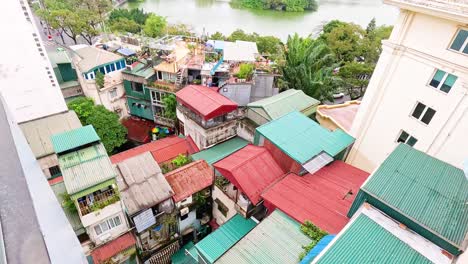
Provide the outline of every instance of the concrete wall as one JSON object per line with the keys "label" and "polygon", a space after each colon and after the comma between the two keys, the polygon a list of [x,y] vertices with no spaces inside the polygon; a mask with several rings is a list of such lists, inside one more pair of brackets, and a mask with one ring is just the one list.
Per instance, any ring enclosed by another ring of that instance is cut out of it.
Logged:
{"label": "concrete wall", "polygon": [[253,143],[255,133],[256,125],[252,123],[253,122],[248,119],[245,118],[240,120],[239,121],[237,124],[237,136],[238,136],[250,142],[251,143]]}
{"label": "concrete wall", "polygon": [[119,201],[115,203],[107,206],[97,211],[92,212],[82,216],[80,211],[79,213],[81,221],[84,227],[86,228],[101,222],[105,219],[109,218],[110,216],[118,214],[124,211],[123,209],[123,205],[121,201]]}
{"label": "concrete wall", "polygon": [[[234,201],[233,201],[216,186],[215,185],[212,193],[213,203],[213,217],[218,225],[222,225],[237,213],[235,209],[235,205]],[[218,205],[215,200],[215,199],[219,199],[228,209],[227,215],[225,217],[218,209]]]}
{"label": "concrete wall", "polygon": [[[91,240],[92,241],[97,245],[99,245],[116,238],[125,232],[128,231],[129,228],[125,214],[121,211],[121,212],[111,215],[100,221],[92,225],[87,227],[86,230]],[[118,226],[100,234],[101,235],[97,235],[95,231],[94,226],[106,220],[118,216],[116,215],[120,216],[121,223],[122,224]]]}
{"label": "concrete wall", "polygon": [[193,140],[200,150],[204,149],[221,142],[226,140],[236,135],[237,120],[233,120],[226,122],[221,125],[209,129],[205,129],[189,118],[186,115],[183,119],[185,120],[184,125],[184,131],[186,136],[190,135]]}
{"label": "concrete wall", "polygon": [[200,222],[197,218],[196,220],[196,210],[191,210],[193,211],[190,211],[187,218],[183,220],[182,221],[179,215],[179,229],[181,233],[182,234],[183,234],[185,230],[191,227],[198,230],[200,227]]}
{"label": "concrete wall", "polygon": [[50,167],[57,166],[58,164],[58,160],[56,155],[54,154],[53,154],[38,159],[39,164],[45,175],[47,179],[51,179],[51,175],[49,169]]}
{"label": "concrete wall", "polygon": [[[461,27],[460,23],[435,17],[402,10],[389,41],[384,41],[382,53],[353,124],[350,134],[357,138],[347,162],[371,173],[393,150],[398,145],[396,141],[401,131],[405,131],[418,140],[414,146],[415,148],[460,168],[464,159],[468,156],[468,95],[468,56],[448,49],[457,31]],[[459,77],[449,93],[444,93],[428,85],[437,68]],[[430,123],[426,125],[410,115],[418,101],[434,109],[436,113]]]}
{"label": "concrete wall", "polygon": [[230,99],[235,102],[240,106],[244,106],[248,104],[250,101],[252,83],[229,83],[225,85],[223,85],[221,89],[220,87],[219,93]]}
{"label": "concrete wall", "polygon": [[81,96],[83,95],[83,91],[80,85],[78,84],[77,86],[69,87],[70,88],[65,88],[61,89],[62,93],[64,98],[67,99],[72,97]]}
{"label": "concrete wall", "polygon": [[277,88],[273,88],[274,82],[274,76],[269,74],[256,74],[253,79],[254,81],[254,86],[253,84],[251,95],[250,102],[254,102],[259,100],[262,99],[270,97],[276,94],[278,94],[278,90]]}

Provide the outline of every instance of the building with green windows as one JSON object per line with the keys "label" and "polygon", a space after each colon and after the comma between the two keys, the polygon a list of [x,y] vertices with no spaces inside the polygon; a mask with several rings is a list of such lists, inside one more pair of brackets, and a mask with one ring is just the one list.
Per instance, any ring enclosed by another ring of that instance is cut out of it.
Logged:
{"label": "building with green windows", "polygon": [[58,49],[50,52],[48,54],[50,60],[56,77],[63,95],[66,100],[79,96],[83,96],[83,91],[80,84],[78,80],[77,74],[70,57],[66,50],[59,48]]}

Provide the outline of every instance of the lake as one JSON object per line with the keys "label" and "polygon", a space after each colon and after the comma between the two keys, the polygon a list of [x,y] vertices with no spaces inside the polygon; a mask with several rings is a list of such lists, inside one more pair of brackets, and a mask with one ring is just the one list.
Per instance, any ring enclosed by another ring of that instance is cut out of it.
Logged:
{"label": "lake", "polygon": [[365,27],[371,19],[375,17],[378,25],[385,24],[390,25],[395,22],[398,14],[397,8],[383,4],[381,0],[320,0],[318,10],[314,12],[306,12],[296,13],[267,10],[257,10],[233,8],[229,2],[210,0],[146,0],[142,2],[125,4],[121,7],[138,7],[166,17],[169,23],[182,23],[191,25],[197,33],[205,32],[211,34],[217,31],[227,35],[238,28],[250,33],[255,31],[261,35],[273,35],[285,40],[289,34],[296,32],[303,36],[316,32],[324,23],[333,19],[356,23]]}

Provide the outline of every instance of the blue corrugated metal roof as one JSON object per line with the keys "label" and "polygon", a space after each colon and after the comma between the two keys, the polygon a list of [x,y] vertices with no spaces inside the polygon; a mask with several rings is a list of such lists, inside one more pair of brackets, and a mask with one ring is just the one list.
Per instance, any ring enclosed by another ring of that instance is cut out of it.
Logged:
{"label": "blue corrugated metal roof", "polygon": [[131,56],[136,54],[136,52],[131,49],[125,48],[120,48],[122,49],[118,49],[117,52],[125,56]]}
{"label": "blue corrugated metal roof", "polygon": [[324,248],[334,239],[336,235],[327,235],[322,238],[302,260],[300,263],[301,264],[307,264],[311,263],[314,258],[323,251]]}
{"label": "blue corrugated metal roof", "polygon": [[303,164],[322,152],[326,152],[329,156],[335,156],[345,149],[354,142],[354,138],[349,135],[339,128],[332,132],[321,126],[316,122],[297,111],[295,111],[285,115],[278,119],[270,122],[261,126],[256,129],[257,134],[256,139],[258,138],[258,134],[262,135],[270,141],[298,163]]}
{"label": "blue corrugated metal roof", "polygon": [[54,149],[57,154],[70,150],[77,148],[81,146],[100,141],[100,139],[92,125],[86,125],[88,126],[81,127],[76,129],[61,133],[53,135],[51,138]]}

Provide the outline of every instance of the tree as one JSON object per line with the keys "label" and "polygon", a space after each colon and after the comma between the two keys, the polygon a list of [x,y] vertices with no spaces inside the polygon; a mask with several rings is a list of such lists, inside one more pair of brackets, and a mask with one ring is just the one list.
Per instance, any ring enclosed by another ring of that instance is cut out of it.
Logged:
{"label": "tree", "polygon": [[219,32],[216,32],[210,36],[210,39],[215,40],[225,40],[226,38],[223,34]]}
{"label": "tree", "polygon": [[362,54],[362,50],[363,40],[366,34],[364,30],[358,25],[351,23],[346,23],[334,22],[333,21],[334,25],[331,30],[329,26],[325,26],[329,32],[327,33],[324,32],[321,37],[327,45],[332,51],[334,53],[338,60],[347,61],[352,61],[356,58]]}
{"label": "tree", "polygon": [[140,25],[144,25],[149,15],[149,13],[145,13],[142,9],[135,8],[133,9],[114,9],[110,12],[109,17],[109,22],[111,23],[122,18],[125,18],[133,21]]}
{"label": "tree", "polygon": [[244,64],[241,64],[239,68],[240,68],[238,74],[237,72],[237,77],[241,79],[250,79],[253,73],[254,68],[252,64],[242,63]]}
{"label": "tree", "polygon": [[172,35],[179,35],[188,36],[192,35],[190,26],[186,24],[176,24],[172,25],[168,25],[166,28],[167,34]]}
{"label": "tree", "polygon": [[103,73],[99,71],[98,72],[97,70],[96,75],[95,81],[99,88],[103,88],[105,83],[105,79],[104,79],[105,77]]}
{"label": "tree", "polygon": [[276,37],[272,36],[260,36],[256,38],[256,40],[257,46],[260,53],[263,54],[272,55],[277,54],[280,52],[282,44],[280,39]]}
{"label": "tree", "polygon": [[353,62],[349,62],[339,69],[339,75],[343,81],[343,88],[347,89],[347,93],[351,98],[351,100],[355,100],[362,97],[364,94],[370,78],[374,69],[374,66],[370,64],[364,63]]}
{"label": "tree", "polygon": [[141,26],[133,20],[128,20],[130,19],[123,17],[121,17],[114,20],[113,21],[110,25],[111,30],[117,32],[122,32],[139,33],[141,30]]}
{"label": "tree", "polygon": [[109,154],[111,154],[116,148],[122,146],[126,141],[127,130],[119,121],[119,116],[111,111],[107,110],[104,106],[100,105],[96,106],[91,98],[82,97],[71,101],[67,104],[69,109],[75,111],[80,120],[83,125],[92,125],[101,139],[101,141]]}
{"label": "tree", "polygon": [[314,40],[310,38],[301,38],[297,34],[289,36],[284,50],[285,62],[281,67],[284,83],[289,88],[302,90],[308,95],[319,100],[332,99],[332,95],[336,88],[341,82],[340,78],[334,75],[334,69],[338,66],[335,62],[335,57],[329,48],[325,44],[318,40]]}
{"label": "tree", "polygon": [[366,31],[366,32],[368,35],[373,32],[375,31],[376,27],[376,20],[374,17],[369,23],[367,26]]}
{"label": "tree", "polygon": [[164,17],[153,14],[151,14],[146,20],[143,30],[146,35],[150,37],[156,37],[161,36],[163,35],[167,25],[167,21]]}
{"label": "tree", "polygon": [[164,111],[164,117],[174,120],[176,119],[176,108],[177,104],[176,97],[174,94],[170,94],[163,97],[163,104],[165,108]]}

